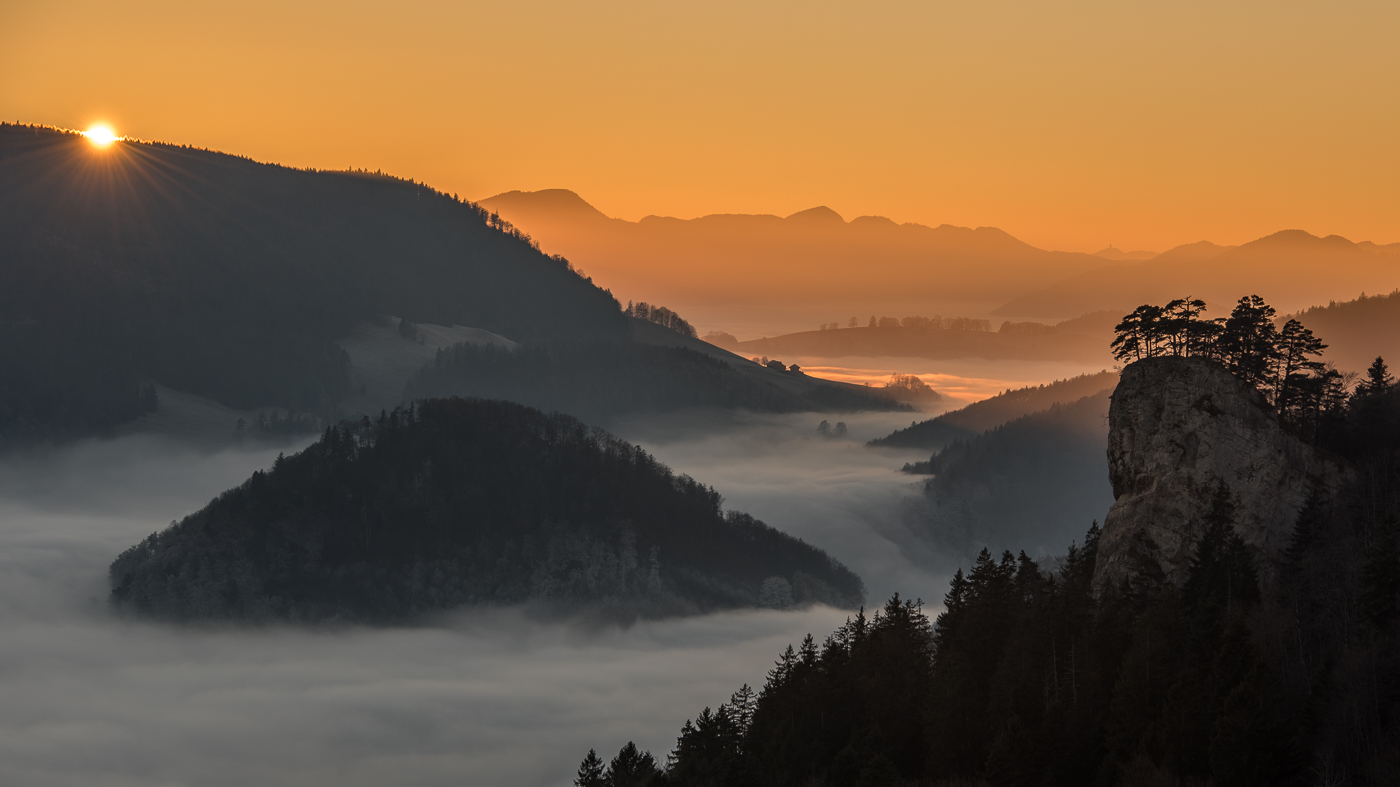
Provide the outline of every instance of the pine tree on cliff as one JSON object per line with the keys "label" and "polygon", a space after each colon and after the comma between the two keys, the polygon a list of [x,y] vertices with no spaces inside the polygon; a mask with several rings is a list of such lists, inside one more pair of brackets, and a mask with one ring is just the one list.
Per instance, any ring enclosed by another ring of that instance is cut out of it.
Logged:
{"label": "pine tree on cliff", "polygon": [[1309,330],[1295,319],[1288,319],[1279,336],[1276,347],[1277,363],[1273,399],[1281,417],[1293,421],[1305,404],[1299,401],[1299,395],[1310,391],[1309,380],[1320,378],[1325,366],[1316,359],[1327,346]]}
{"label": "pine tree on cliff", "polygon": [[1274,367],[1278,354],[1278,332],[1273,322],[1276,311],[1257,295],[1241,297],[1225,324],[1218,341],[1223,358],[1231,372],[1241,379],[1262,390],[1270,387]]}
{"label": "pine tree on cliff", "polygon": [[1213,342],[1214,336],[1219,330],[1218,324],[1212,321],[1200,319],[1207,306],[1203,300],[1188,297],[1170,301],[1162,311],[1161,325],[1166,337],[1166,343],[1172,355],[1182,356],[1205,355],[1205,351]]}
{"label": "pine tree on cliff", "polygon": [[1122,361],[1133,361],[1154,357],[1161,354],[1160,347],[1164,344],[1161,323],[1163,308],[1150,305],[1142,305],[1124,317],[1122,321],[1114,328],[1116,334],[1111,346],[1115,359]]}

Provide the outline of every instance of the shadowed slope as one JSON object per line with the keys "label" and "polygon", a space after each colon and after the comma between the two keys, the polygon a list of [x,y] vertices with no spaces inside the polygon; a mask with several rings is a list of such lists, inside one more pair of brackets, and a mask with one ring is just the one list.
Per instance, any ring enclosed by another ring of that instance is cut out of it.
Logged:
{"label": "shadowed slope", "polygon": [[1011,390],[894,432],[885,437],[870,441],[869,445],[879,447],[940,449],[956,440],[970,438],[1020,417],[1049,408],[1057,403],[1068,403],[1112,388],[1117,382],[1117,374],[1108,370],[1096,374],[1080,376],[1044,385]]}
{"label": "shadowed slope", "polygon": [[4,124],[0,129],[0,369],[0,438],[84,433],[131,417],[139,381],[148,379],[240,408],[274,405],[307,409],[332,407],[347,391],[346,357],[334,342],[376,315],[394,314],[415,322],[480,327],[516,340],[624,338],[628,329],[614,298],[476,207],[413,182],[366,174],[301,171],[204,150],[123,140],[98,150],[78,134]]}

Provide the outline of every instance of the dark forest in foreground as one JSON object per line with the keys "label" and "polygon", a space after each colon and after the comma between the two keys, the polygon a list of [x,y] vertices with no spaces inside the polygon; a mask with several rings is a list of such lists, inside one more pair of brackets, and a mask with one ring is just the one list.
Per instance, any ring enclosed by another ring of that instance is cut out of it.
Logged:
{"label": "dark forest in foreground", "polygon": [[[1212,502],[1213,528],[1196,548],[1189,579],[1182,589],[1148,580],[1092,596],[1097,527],[1061,561],[1040,564],[1024,555],[982,553],[968,574],[958,573],[944,599],[946,610],[931,625],[918,603],[894,598],[872,616],[859,615],[819,644],[810,638],[782,653],[758,694],[744,692],[688,721],[664,770],[625,749],[611,764],[586,760],[577,782],[584,787],[647,785],[1140,785],[1391,785],[1400,780],[1400,540],[1397,465],[1389,455],[1358,455],[1373,474],[1332,517],[1313,507],[1296,523],[1280,589],[1260,588],[1250,555],[1232,532],[1229,500]],[[1391,390],[1383,403],[1358,401],[1356,429],[1374,427],[1375,408],[1400,425],[1400,396]],[[1383,510],[1369,509],[1371,500],[1386,500]]]}
{"label": "dark forest in foreground", "polygon": [[919,603],[893,598],[873,616],[858,615],[819,644],[811,637],[781,654],[760,692],[743,687],[715,710],[705,709],[684,725],[674,750],[663,764],[629,743],[608,763],[591,751],[576,774],[579,787],[632,787],[636,785],[844,785],[1171,786],[1390,785],[1400,782],[1400,390],[1380,358],[1350,394],[1341,391],[1338,373],[1312,360],[1324,346],[1296,322],[1277,330],[1271,310],[1257,298],[1244,298],[1227,321],[1197,322],[1197,304],[1182,300],[1160,310],[1145,306],[1123,321],[1115,347],[1121,356],[1190,355],[1224,367],[1265,395],[1257,399],[1286,428],[1345,459],[1357,472],[1335,500],[1314,494],[1295,519],[1271,586],[1263,584],[1257,556],[1235,531],[1236,505],[1226,488],[1199,502],[1206,524],[1179,587],[1149,565],[1120,583],[1093,590],[1100,535],[1097,525],[1061,559],[1036,562],[1025,554],[981,552],[968,573],[955,575],[936,621],[930,622]]}

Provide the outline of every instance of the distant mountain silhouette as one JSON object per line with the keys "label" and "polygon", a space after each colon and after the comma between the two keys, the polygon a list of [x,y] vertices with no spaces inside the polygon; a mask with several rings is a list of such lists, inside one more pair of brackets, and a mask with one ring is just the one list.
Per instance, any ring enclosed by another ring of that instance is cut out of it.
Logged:
{"label": "distant mountain silhouette", "polygon": [[1200,241],[1194,243],[1177,246],[1153,258],[1156,262],[1161,263],[1203,262],[1217,257],[1239,247],[1233,246],[1221,246],[1208,241]]}
{"label": "distant mountain silhouette", "polygon": [[1242,295],[1256,293],[1283,309],[1294,310],[1328,300],[1350,299],[1362,292],[1388,292],[1400,284],[1400,244],[1354,243],[1340,236],[1317,237],[1300,230],[1285,230],[1236,247],[1225,247],[1203,242],[1174,248],[1150,260],[1104,267],[1066,278],[1040,290],[1008,301],[992,314],[1012,318],[1057,318],[1103,309],[1128,310],[1144,303],[1158,303],[1188,295],[1202,298],[1216,308],[1226,309]]}
{"label": "distant mountain silhouette", "polygon": [[508,216],[514,216],[527,224],[542,219],[562,221],[592,221],[609,219],[603,213],[585,201],[574,192],[566,189],[547,189],[533,192],[510,191],[491,198],[490,208]]}
{"label": "distant mountain silhouette", "polygon": [[832,227],[846,224],[845,220],[836,212],[824,206],[819,206],[814,208],[803,210],[786,217],[786,221],[791,223],[812,226],[823,226]]}
{"label": "distant mountain silhouette", "polygon": [[998,229],[900,224],[880,216],[862,216],[848,222],[827,207],[815,207],[783,218],[775,215],[719,214],[690,219],[650,216],[635,222],[608,218],[570,191],[555,189],[533,192],[508,192],[480,201],[539,240],[545,250],[562,254],[626,297],[644,297],[664,302],[683,312],[703,315],[715,304],[771,309],[801,304],[824,310],[830,304],[833,316],[863,303],[914,304],[947,310],[982,311],[1071,275],[1102,267],[1104,258],[1088,254],[1046,251],[1031,246]]}
{"label": "distant mountain silhouette", "polygon": [[1133,260],[1142,260],[1151,259],[1159,255],[1158,253],[1144,250],[1128,251],[1124,251],[1111,246],[1094,253],[1095,255],[1107,259],[1116,261]]}

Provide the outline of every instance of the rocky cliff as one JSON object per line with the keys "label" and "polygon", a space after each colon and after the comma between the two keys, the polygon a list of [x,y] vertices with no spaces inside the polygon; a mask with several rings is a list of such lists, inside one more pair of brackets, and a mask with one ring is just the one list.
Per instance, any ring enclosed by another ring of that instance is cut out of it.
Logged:
{"label": "rocky cliff", "polygon": [[1280,426],[1261,394],[1217,365],[1195,358],[1165,357],[1140,361],[1127,366],[1113,395],[1109,413],[1108,462],[1115,501],[1104,522],[1094,578],[1095,591],[1128,577],[1160,571],[1168,581],[1181,585],[1222,483],[1235,506],[1234,527],[1254,550],[1261,580],[1270,585],[1279,555],[1288,542],[1298,514],[1314,489],[1333,499],[1352,473],[1342,462],[1316,450]]}

